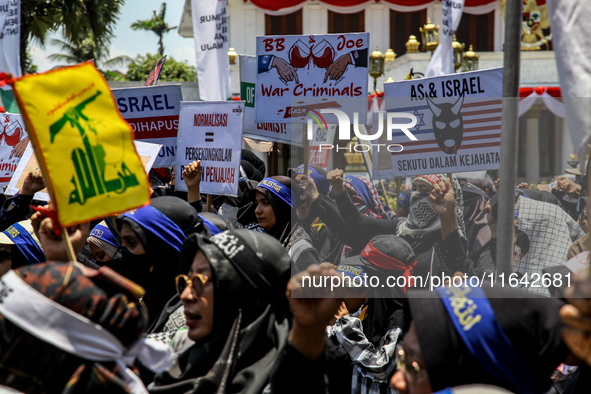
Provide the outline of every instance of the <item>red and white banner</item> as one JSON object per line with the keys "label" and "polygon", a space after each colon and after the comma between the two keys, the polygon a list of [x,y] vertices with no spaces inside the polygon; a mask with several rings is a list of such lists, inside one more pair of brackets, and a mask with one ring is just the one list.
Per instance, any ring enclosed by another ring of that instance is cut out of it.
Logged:
{"label": "red and white banner", "polygon": [[[360,12],[373,4],[379,3],[396,12],[414,12],[423,10],[431,6],[442,2],[442,0],[367,0],[309,0],[333,12],[344,14],[348,14]],[[305,0],[251,0],[252,4],[265,11],[266,14],[277,16],[287,15],[297,11],[303,8],[307,1]],[[466,0],[464,10],[465,13],[476,15],[488,14],[497,8],[501,6],[501,0]],[[544,4],[546,0],[537,0],[538,6]]]}
{"label": "red and white banner", "polygon": [[[395,112],[413,114],[417,119],[416,125],[407,129],[417,140],[412,140],[402,131],[394,129],[389,148],[391,153],[392,167],[386,171],[381,165],[379,171],[374,171],[373,179],[385,179],[435,173],[462,172],[499,169],[502,105],[502,68],[481,71],[469,72],[430,78],[425,78],[385,84],[386,105],[388,112]],[[374,168],[378,168],[377,155],[374,154]],[[405,120],[399,123],[409,123]]]}
{"label": "red and white banner", "polygon": [[135,140],[163,145],[154,164],[153,168],[164,167],[173,167],[176,163],[176,147],[180,107],[182,99],[181,85],[161,85],[159,86],[152,86],[117,89],[112,90],[120,112],[123,117],[133,128]]}
{"label": "red and white banner", "polygon": [[534,104],[539,97],[543,101],[545,105],[554,115],[562,118],[566,118],[566,113],[565,106],[563,102],[560,87],[538,87],[534,88],[530,87],[526,87],[519,90],[520,98],[518,110],[518,113],[521,118]]}

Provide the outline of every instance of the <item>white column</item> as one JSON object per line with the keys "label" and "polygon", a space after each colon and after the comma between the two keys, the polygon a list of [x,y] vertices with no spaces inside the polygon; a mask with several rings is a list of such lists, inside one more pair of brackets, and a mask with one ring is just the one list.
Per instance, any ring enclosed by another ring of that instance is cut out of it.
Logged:
{"label": "white column", "polygon": [[443,6],[441,2],[439,2],[429,6],[427,9],[427,18],[429,18],[433,24],[441,26],[443,18]]}
{"label": "white column", "polygon": [[244,19],[244,25],[241,34],[242,45],[240,50],[236,46],[234,47],[239,54],[256,55],[256,36],[265,34],[265,16],[264,12],[249,2],[245,4],[240,0],[240,2],[244,4],[242,12],[234,16],[234,19]]}
{"label": "white column", "polygon": [[500,3],[496,9],[495,8],[494,15],[494,51],[499,52],[503,50],[504,38],[504,20],[502,11]]}
{"label": "white column", "polygon": [[[567,122],[562,118],[556,116],[556,130],[561,130],[562,134],[562,146],[561,153],[558,159],[560,160],[561,172],[562,175],[564,168],[571,168],[566,162],[571,160],[569,155],[575,153],[569,131]],[[578,160],[581,162],[583,160]]]}
{"label": "white column", "polygon": [[378,45],[380,52],[385,53],[390,46],[389,40],[390,36],[389,29],[389,18],[390,14],[389,9],[380,3],[374,3],[365,9],[365,31],[370,33],[370,46],[369,48],[370,54]]}
{"label": "white column", "polygon": [[529,117],[526,120],[526,143],[528,148],[526,151],[526,182],[536,182],[540,181],[539,164],[539,140],[538,136],[539,130],[539,116]]}
{"label": "white column", "polygon": [[303,34],[308,35],[313,35],[324,34],[328,33],[328,10],[317,3],[313,3],[307,2],[304,6],[302,12],[302,28]]}

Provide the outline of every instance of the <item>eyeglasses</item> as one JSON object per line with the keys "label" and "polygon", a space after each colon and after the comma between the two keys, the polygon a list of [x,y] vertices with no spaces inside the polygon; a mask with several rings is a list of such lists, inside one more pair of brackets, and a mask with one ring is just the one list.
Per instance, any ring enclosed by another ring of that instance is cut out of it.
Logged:
{"label": "eyeglasses", "polygon": [[404,374],[409,383],[413,383],[426,374],[426,370],[421,367],[416,361],[410,362],[406,359],[406,356],[402,346],[398,345],[396,349],[397,358],[396,359],[396,364],[397,370],[401,370]]}
{"label": "eyeglasses", "polygon": [[205,284],[209,281],[208,277],[197,273],[190,278],[185,275],[178,275],[175,279],[177,292],[180,297],[187,286],[187,285],[191,286],[192,295],[196,298],[200,298],[204,292],[204,288]]}

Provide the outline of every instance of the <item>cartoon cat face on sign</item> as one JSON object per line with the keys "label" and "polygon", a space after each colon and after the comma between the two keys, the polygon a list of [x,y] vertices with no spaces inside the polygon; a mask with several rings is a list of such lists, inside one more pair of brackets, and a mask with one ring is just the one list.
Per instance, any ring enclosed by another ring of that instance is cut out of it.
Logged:
{"label": "cartoon cat face on sign", "polygon": [[434,135],[438,145],[443,152],[447,154],[456,154],[460,147],[463,139],[463,118],[460,112],[463,104],[464,97],[461,95],[455,103],[446,103],[436,104],[429,98],[426,99],[434,117],[432,118]]}

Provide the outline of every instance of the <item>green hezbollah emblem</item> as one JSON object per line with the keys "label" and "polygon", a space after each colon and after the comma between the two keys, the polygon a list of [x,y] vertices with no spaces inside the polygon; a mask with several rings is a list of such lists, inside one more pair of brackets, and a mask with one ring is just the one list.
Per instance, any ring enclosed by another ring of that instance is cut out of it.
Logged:
{"label": "green hezbollah emblem", "polygon": [[76,173],[71,179],[74,189],[70,195],[69,203],[77,203],[84,205],[87,200],[96,196],[111,192],[122,194],[127,188],[139,185],[137,178],[127,167],[121,159],[120,169],[117,173],[119,177],[109,180],[105,180],[105,152],[102,144],[91,145],[85,127],[96,135],[97,133],[87,116],[82,113],[83,109],[100,95],[102,91],[97,91],[94,95],[76,106],[68,108],[62,118],[50,126],[50,140],[52,144],[56,136],[69,121],[70,126],[78,129],[82,138],[84,149],[76,148],[72,150],[71,157]]}

